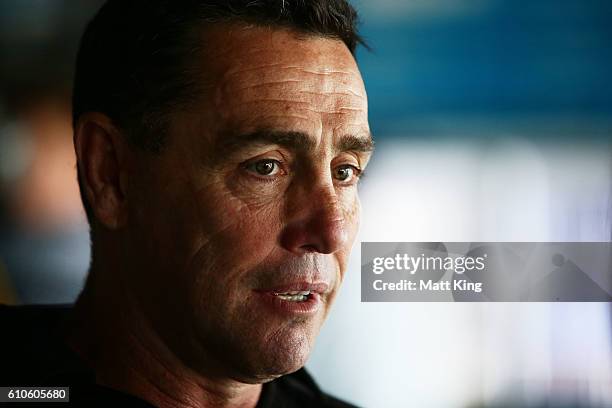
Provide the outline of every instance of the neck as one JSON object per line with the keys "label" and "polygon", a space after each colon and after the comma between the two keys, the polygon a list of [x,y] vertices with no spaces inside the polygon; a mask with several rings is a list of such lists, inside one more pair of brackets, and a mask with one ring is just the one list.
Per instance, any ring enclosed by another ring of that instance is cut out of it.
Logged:
{"label": "neck", "polygon": [[[257,404],[262,388],[261,384],[248,384],[228,378],[209,378],[185,365],[154,330],[147,319],[124,286],[119,281],[105,283],[104,272],[92,266],[88,282],[76,305],[76,324],[68,340],[70,345],[96,373],[96,383],[134,395],[160,407],[253,407]],[[119,272],[118,267],[107,271]]]}

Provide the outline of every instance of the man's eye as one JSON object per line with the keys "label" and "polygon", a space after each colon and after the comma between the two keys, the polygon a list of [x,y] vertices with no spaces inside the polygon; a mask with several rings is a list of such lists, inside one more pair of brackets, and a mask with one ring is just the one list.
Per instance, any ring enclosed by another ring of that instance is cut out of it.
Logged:
{"label": "man's eye", "polygon": [[360,170],[352,165],[344,165],[337,167],[334,171],[334,177],[338,180],[344,182],[350,182],[354,179],[359,176]]}
{"label": "man's eye", "polygon": [[260,160],[250,164],[246,166],[248,170],[252,171],[262,176],[270,176],[278,174],[280,170],[280,165],[279,161],[271,159],[266,159],[264,160]]}

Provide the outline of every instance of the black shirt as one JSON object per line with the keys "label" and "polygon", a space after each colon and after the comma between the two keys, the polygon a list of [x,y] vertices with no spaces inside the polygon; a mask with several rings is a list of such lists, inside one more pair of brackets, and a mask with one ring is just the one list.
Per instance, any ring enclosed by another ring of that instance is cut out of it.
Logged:
{"label": "black shirt", "polygon": [[[23,388],[29,386],[70,386],[70,404],[64,403],[46,404],[60,407],[73,406],[102,407],[153,407],[150,403],[128,394],[96,384],[94,374],[63,341],[59,330],[60,325],[72,309],[71,305],[11,306],[0,305],[0,386],[11,386]],[[352,406],[322,392],[308,373],[302,368],[296,372],[279,378],[263,385],[262,392],[256,408],[301,408],[305,407],[348,408]],[[16,407],[25,407],[26,403],[18,403]],[[31,406],[41,407],[45,404],[37,403]]]}

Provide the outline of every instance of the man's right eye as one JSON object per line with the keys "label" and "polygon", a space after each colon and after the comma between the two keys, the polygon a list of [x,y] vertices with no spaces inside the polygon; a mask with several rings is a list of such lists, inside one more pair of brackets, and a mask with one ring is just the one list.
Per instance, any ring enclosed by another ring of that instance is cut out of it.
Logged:
{"label": "man's right eye", "polygon": [[246,165],[247,169],[261,176],[273,176],[278,174],[281,169],[279,160],[269,159],[265,159],[263,160],[259,160],[252,163]]}

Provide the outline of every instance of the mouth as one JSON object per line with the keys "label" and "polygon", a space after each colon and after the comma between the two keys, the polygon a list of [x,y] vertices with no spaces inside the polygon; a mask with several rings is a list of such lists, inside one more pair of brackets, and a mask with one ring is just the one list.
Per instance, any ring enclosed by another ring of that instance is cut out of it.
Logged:
{"label": "mouth", "polygon": [[269,289],[255,291],[260,294],[263,301],[275,311],[284,314],[315,314],[322,306],[321,295],[327,293],[329,285],[325,283],[295,283],[281,286]]}

